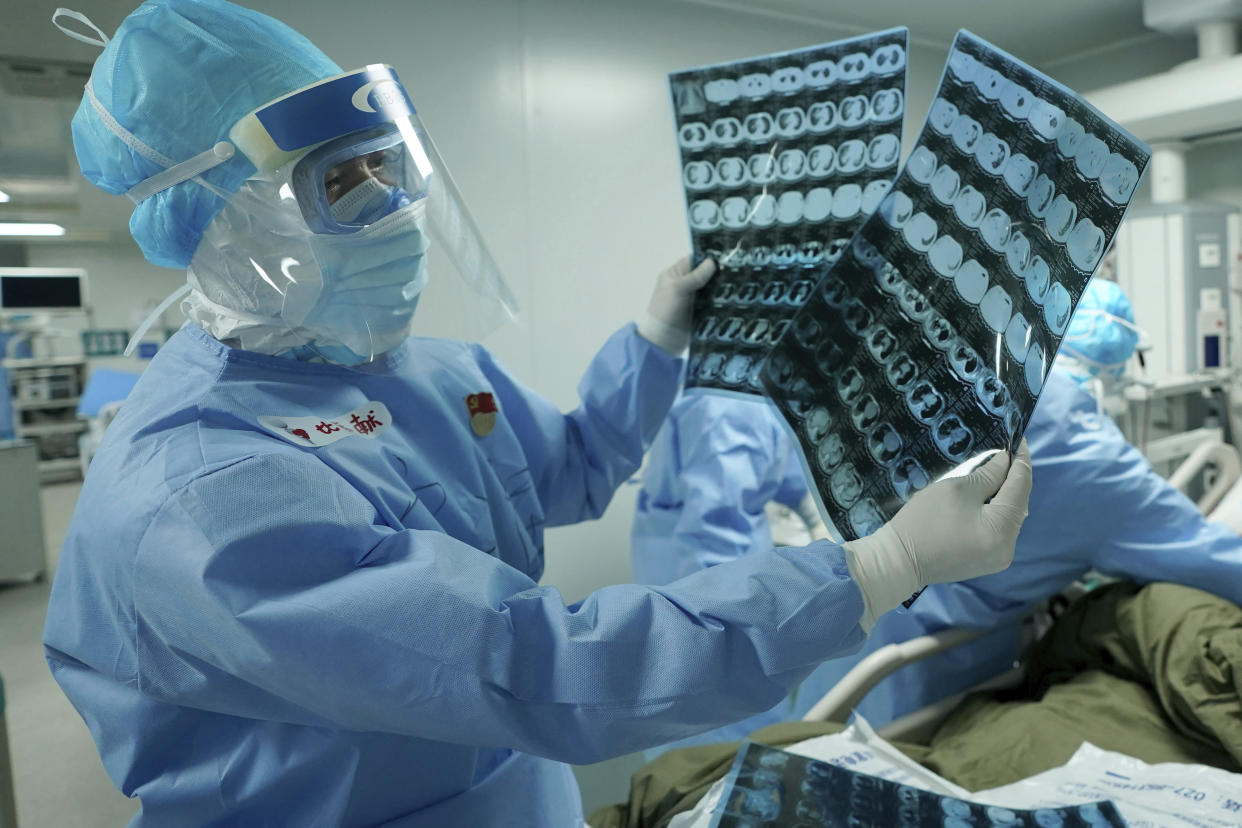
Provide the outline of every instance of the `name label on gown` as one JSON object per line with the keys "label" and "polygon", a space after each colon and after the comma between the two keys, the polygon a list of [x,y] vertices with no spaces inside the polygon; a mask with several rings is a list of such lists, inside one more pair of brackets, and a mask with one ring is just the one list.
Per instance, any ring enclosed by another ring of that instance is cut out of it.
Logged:
{"label": "name label on gown", "polygon": [[299,416],[295,417],[285,417],[274,415],[258,416],[258,422],[266,429],[297,445],[311,447],[322,447],[348,437],[362,437],[368,439],[377,439],[391,424],[390,412],[382,402],[368,402],[361,407],[334,417]]}

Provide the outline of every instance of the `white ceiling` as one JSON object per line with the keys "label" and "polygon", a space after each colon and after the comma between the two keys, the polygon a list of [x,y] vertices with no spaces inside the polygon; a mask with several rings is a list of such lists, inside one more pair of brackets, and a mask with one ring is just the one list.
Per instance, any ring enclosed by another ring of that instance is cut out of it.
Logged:
{"label": "white ceiling", "polygon": [[965,28],[1032,63],[1044,66],[1136,38],[1159,37],[1143,26],[1141,0],[925,0],[682,0],[686,2],[755,14],[785,17],[867,31],[902,25],[909,27],[912,41],[947,47],[958,29]]}
{"label": "white ceiling", "polygon": [[[1138,37],[1158,37],[1142,26],[1142,0],[913,0],[680,0],[755,14],[781,16],[866,31],[900,25],[909,27],[913,40],[947,47],[957,29],[964,27],[1035,64],[1053,62]],[[50,23],[51,14],[63,0],[5,0],[0,7],[0,55],[53,58],[92,61],[98,50],[63,37]],[[108,33],[137,5],[136,0],[83,0],[71,6],[83,10]],[[494,0],[507,5],[513,0]]]}
{"label": "white ceiling", "polygon": [[[1141,0],[966,0],[676,0],[738,13],[781,18],[862,32],[899,25],[908,26],[913,42],[947,48],[958,28],[963,27],[1047,70],[1074,57],[1120,44],[1167,38],[1143,28]],[[99,49],[69,39],[51,26],[51,14],[65,0],[0,0],[0,56],[93,62]],[[140,0],[78,0],[69,6],[86,12],[104,31],[111,33]],[[124,234],[124,211],[109,210],[100,215],[87,198],[79,197],[79,215],[65,215],[65,224],[101,228]],[[15,217],[17,204],[0,207],[0,218]],[[417,0],[421,3],[450,3],[454,0]],[[310,7],[328,0],[306,0]],[[493,0],[498,4],[509,4],[514,0]],[[526,0],[530,2],[555,2],[559,0]]]}

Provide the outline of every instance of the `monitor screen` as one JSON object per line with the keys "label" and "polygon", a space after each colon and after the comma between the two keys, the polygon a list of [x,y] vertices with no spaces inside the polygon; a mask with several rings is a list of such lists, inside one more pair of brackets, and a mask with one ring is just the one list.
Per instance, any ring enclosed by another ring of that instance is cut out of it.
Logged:
{"label": "monitor screen", "polygon": [[82,290],[81,277],[77,275],[18,275],[2,274],[0,278],[0,308],[7,310],[44,309],[82,309]]}

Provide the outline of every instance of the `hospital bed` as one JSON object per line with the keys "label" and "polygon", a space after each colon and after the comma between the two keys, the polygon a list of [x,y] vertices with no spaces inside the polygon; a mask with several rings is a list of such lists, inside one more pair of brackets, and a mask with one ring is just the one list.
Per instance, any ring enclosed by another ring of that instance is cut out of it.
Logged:
{"label": "hospital bed", "polygon": [[[880,648],[858,663],[803,716],[803,721],[819,721],[845,724],[854,709],[876,685],[896,671],[929,657],[982,638],[991,631],[953,628]],[[941,722],[969,693],[1018,686],[1023,676],[1021,668],[1016,666],[964,691],[953,694],[892,721],[877,731],[884,739],[922,744],[933,734]]]}

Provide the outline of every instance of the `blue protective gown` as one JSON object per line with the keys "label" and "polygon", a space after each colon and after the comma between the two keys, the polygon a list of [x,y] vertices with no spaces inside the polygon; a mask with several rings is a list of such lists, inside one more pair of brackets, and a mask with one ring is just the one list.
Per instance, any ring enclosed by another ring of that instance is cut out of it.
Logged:
{"label": "blue protective gown", "polygon": [[[772,500],[794,509],[809,492],[798,449],[767,401],[706,393],[689,393],[677,398],[651,449],[641,480],[631,538],[632,566],[636,583],[665,585],[694,572],[773,548],[765,507]],[[739,739],[759,728],[792,717],[792,701],[787,697],[764,713],[648,751],[647,758],[674,747]]]}
{"label": "blue protective gown", "polygon": [[1207,521],[1195,505],[1154,472],[1142,454],[1126,440],[1112,420],[1097,413],[1097,400],[1068,376],[1051,371],[1026,433],[1032,456],[1034,482],[1028,516],[1019,535],[1013,564],[1006,571],[962,583],[930,586],[907,613],[891,612],[880,619],[858,655],[825,662],[798,691],[795,710],[800,717],[861,659],[882,646],[950,627],[997,628],[984,638],[899,670],[872,690],[857,709],[876,726],[1008,670],[1020,654],[1020,620],[1040,601],[1056,594],[1093,568],[1141,583],[1166,581],[1203,589],[1242,605],[1242,538],[1229,527]]}
{"label": "blue protective gown", "polygon": [[664,585],[701,569],[771,548],[772,542],[765,506],[773,501],[795,509],[809,492],[797,448],[774,412],[763,400],[749,400],[708,393],[690,393],[677,399],[653,444],[642,476],[632,534],[632,565],[636,583]]}
{"label": "blue protective gown", "polygon": [[[619,584],[568,607],[554,588],[540,587],[544,528],[599,516],[617,485],[634,472],[676,393],[682,364],[625,328],[606,344],[581,382],[582,404],[567,416],[514,381],[481,346],[418,338],[361,371],[230,350],[194,326],[186,326],[160,350],[106,434],[83,487],[54,582],[44,641],[52,672],[86,722],[116,787],[143,800],[135,825],[461,826],[474,825],[579,826],[581,802],[567,762],[587,763],[668,741],[770,708],[819,662],[861,642],[862,598],[834,544],[764,551],[659,588]],[[386,428],[315,448],[264,428],[258,417],[334,417],[378,401],[392,414]],[[471,419],[467,396],[494,394],[496,419]]]}

